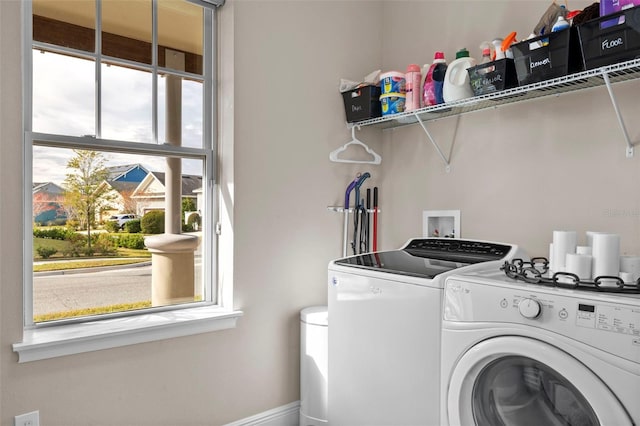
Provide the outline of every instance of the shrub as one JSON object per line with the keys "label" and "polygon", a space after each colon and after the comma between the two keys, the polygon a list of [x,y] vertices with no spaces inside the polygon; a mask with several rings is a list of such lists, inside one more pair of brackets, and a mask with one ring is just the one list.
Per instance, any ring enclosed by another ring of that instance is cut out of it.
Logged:
{"label": "shrub", "polygon": [[141,220],[139,219],[134,219],[125,223],[124,226],[125,231],[129,233],[140,233],[141,231]]}
{"label": "shrub", "polygon": [[58,240],[69,240],[75,233],[74,231],[66,228],[60,227],[54,227],[45,229],[34,228],[33,232],[33,236],[37,238],[53,239]]}
{"label": "shrub", "polygon": [[142,217],[141,222],[141,227],[142,233],[147,234],[160,234],[164,232],[164,221],[165,215],[164,211],[150,211]]}
{"label": "shrub", "polygon": [[114,255],[117,251],[116,243],[110,235],[102,233],[98,237],[92,247],[96,251],[94,252],[100,253],[106,255]]}
{"label": "shrub", "polygon": [[132,249],[144,249],[145,247],[144,240],[144,236],[139,234],[130,234],[128,235],[124,234],[116,236],[118,246],[120,247]]}
{"label": "shrub", "polygon": [[53,254],[57,253],[58,250],[54,248],[50,247],[40,246],[42,247],[38,247],[36,251],[41,258],[46,259],[50,258]]}
{"label": "shrub", "polygon": [[75,234],[75,233],[66,240],[70,243],[63,252],[63,256],[77,257],[83,254],[89,255],[88,251],[87,242],[87,236],[80,234]]}
{"label": "shrub", "polygon": [[188,224],[192,226],[196,230],[200,228],[201,222],[201,218],[199,214],[195,213],[190,215],[187,221]]}
{"label": "shrub", "polygon": [[107,221],[104,223],[104,227],[108,232],[113,233],[117,232],[121,229],[116,221]]}
{"label": "shrub", "polygon": [[66,223],[66,228],[70,230],[74,231],[80,227],[80,224],[78,220],[69,219]]}
{"label": "shrub", "polygon": [[190,232],[194,231],[194,229],[192,225],[187,223],[182,223],[181,229],[182,227],[182,232]]}

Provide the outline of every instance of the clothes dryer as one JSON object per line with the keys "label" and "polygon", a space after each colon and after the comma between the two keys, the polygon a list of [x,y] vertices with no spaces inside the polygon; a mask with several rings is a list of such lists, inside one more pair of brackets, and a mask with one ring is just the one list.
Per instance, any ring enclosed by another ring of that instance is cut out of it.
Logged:
{"label": "clothes dryer", "polygon": [[444,278],[455,271],[498,270],[504,261],[522,255],[515,245],[489,242],[441,238],[422,238],[410,240],[402,249],[365,254],[332,261],[328,269],[328,313],[331,324],[329,332],[328,383],[328,423],[335,426],[418,425],[433,426],[439,423],[441,309]]}
{"label": "clothes dryer", "polygon": [[449,276],[446,280],[444,293],[442,334],[441,425],[513,426],[534,425],[619,426],[640,424],[640,295],[626,295],[541,286],[513,280],[499,272]]}

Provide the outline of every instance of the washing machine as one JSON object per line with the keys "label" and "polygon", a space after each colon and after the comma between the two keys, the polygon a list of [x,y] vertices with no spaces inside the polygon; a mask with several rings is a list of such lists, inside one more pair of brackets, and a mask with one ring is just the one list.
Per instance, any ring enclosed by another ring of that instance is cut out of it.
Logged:
{"label": "washing machine", "polygon": [[328,313],[331,324],[328,340],[328,423],[334,426],[420,425],[433,426],[439,423],[441,309],[444,278],[455,271],[498,270],[505,260],[524,255],[517,246],[510,244],[443,238],[419,238],[408,241],[403,248],[348,257],[330,262],[328,270]]}
{"label": "washing machine", "polygon": [[445,283],[443,307],[442,338],[441,425],[512,426],[530,425],[619,426],[640,424],[640,295],[622,294],[543,286],[510,279],[501,272],[449,276]]}

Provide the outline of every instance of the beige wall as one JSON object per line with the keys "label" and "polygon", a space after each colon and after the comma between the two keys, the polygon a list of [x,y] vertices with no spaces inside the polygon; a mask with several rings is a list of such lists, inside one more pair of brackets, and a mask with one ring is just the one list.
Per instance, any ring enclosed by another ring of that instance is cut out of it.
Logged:
{"label": "beige wall", "polygon": [[[384,132],[383,152],[384,180],[381,201],[383,208],[383,236],[388,246],[398,246],[410,236],[422,232],[422,210],[461,209],[462,236],[519,243],[532,255],[547,255],[553,230],[568,229],[583,233],[588,230],[612,231],[621,234],[623,253],[640,254],[640,194],[636,184],[640,176],[640,152],[632,159],[625,158],[625,143],[605,87],[476,112],[456,118],[448,118],[427,124],[434,137],[448,154],[453,140],[451,173],[446,173],[444,165],[421,128],[417,125]],[[409,37],[404,32],[388,32],[384,40],[384,69],[401,69],[411,62],[431,62],[435,50],[443,49],[449,64],[455,57],[455,51],[465,45],[477,59],[480,42],[516,30],[520,39],[532,30],[548,3],[539,1],[463,1],[426,2],[393,2],[393,7],[385,9],[385,18],[398,22],[404,20],[412,30]],[[636,81],[613,86],[631,138],[640,142],[640,127],[637,120],[640,84]],[[570,8],[582,8],[592,2],[569,2]]]}
{"label": "beige wall", "polygon": [[[340,204],[345,186],[356,171],[370,171],[381,188],[382,249],[396,247],[410,237],[421,234],[421,210],[461,208],[463,236],[519,242],[534,254],[544,254],[553,228],[612,230],[623,234],[623,250],[640,253],[638,234],[638,158],[626,159],[622,140],[604,88],[462,116],[456,131],[452,118],[432,124],[433,133],[446,149],[455,133],[451,173],[445,173],[442,163],[418,126],[386,131],[365,129],[357,135],[383,155],[383,165],[366,168],[328,162],[328,153],[349,140],[337,86],[340,77],[356,79],[374,69],[402,69],[409,63],[430,61],[435,50],[443,49],[450,61],[456,49],[465,44],[474,53],[480,41],[517,29],[520,34],[528,33],[549,3],[541,1],[398,2],[230,0],[223,15],[234,34],[232,50],[227,45],[222,53],[235,61],[234,99],[223,99],[224,109],[233,112],[233,129],[224,130],[235,137],[234,174],[225,184],[234,191],[234,275],[235,307],[245,312],[236,329],[18,365],[10,345],[21,338],[22,273],[15,265],[21,265],[20,198],[20,133],[19,2],[0,0],[0,300],[0,424],[11,424],[14,415],[39,408],[43,425],[169,425],[222,424],[298,400],[299,309],[326,302],[326,263],[341,254],[341,216],[326,211],[326,205]],[[619,86],[620,102],[633,139],[639,140],[640,129],[635,118],[640,87],[637,82]],[[398,28],[408,19],[411,28],[393,32],[381,28]],[[628,213],[616,216],[605,212],[614,210]]]}
{"label": "beige wall", "polygon": [[10,344],[21,340],[22,273],[21,238],[20,184],[21,169],[20,92],[19,1],[0,1],[0,109],[0,189],[1,197],[0,230],[2,255],[0,259],[0,341],[1,425],[11,425],[15,415],[38,409],[43,425],[220,425],[299,400],[299,311],[306,306],[326,303],[326,264],[341,253],[341,217],[326,210],[327,205],[339,203],[345,186],[359,168],[328,162],[328,153],[349,140],[337,87],[341,76],[356,78],[379,66],[383,59],[377,35],[354,31],[353,22],[361,20],[376,28],[382,12],[380,3],[283,1],[229,1],[223,13],[225,31],[234,30],[233,46],[223,46],[224,57],[235,58],[235,100],[223,99],[223,110],[235,112],[232,130],[225,127],[225,137],[235,134],[235,150],[222,155],[235,157],[235,180],[226,173],[225,192],[235,193],[234,242],[235,307],[245,312],[236,329],[18,365]]}

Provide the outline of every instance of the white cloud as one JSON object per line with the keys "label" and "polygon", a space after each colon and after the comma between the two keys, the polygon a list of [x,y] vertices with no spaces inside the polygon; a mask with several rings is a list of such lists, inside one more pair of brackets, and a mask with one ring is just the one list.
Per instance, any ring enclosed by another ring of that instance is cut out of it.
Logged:
{"label": "white cloud", "polygon": [[[33,81],[33,131],[76,136],[95,135],[95,99],[94,62],[48,52],[34,51],[33,58],[34,70]],[[148,143],[152,143],[152,95],[151,75],[147,72],[114,66],[103,65],[102,124],[103,138]],[[192,81],[183,81],[183,146],[202,147],[202,85]],[[67,162],[73,155],[72,150],[34,146],[33,182],[52,181],[59,184],[65,179]],[[124,154],[105,153],[108,166],[139,163],[153,171],[165,171],[165,158]],[[158,87],[158,138],[161,144],[164,140],[165,125],[164,109],[164,79],[160,77]],[[202,175],[202,161],[183,160],[183,173]]]}

